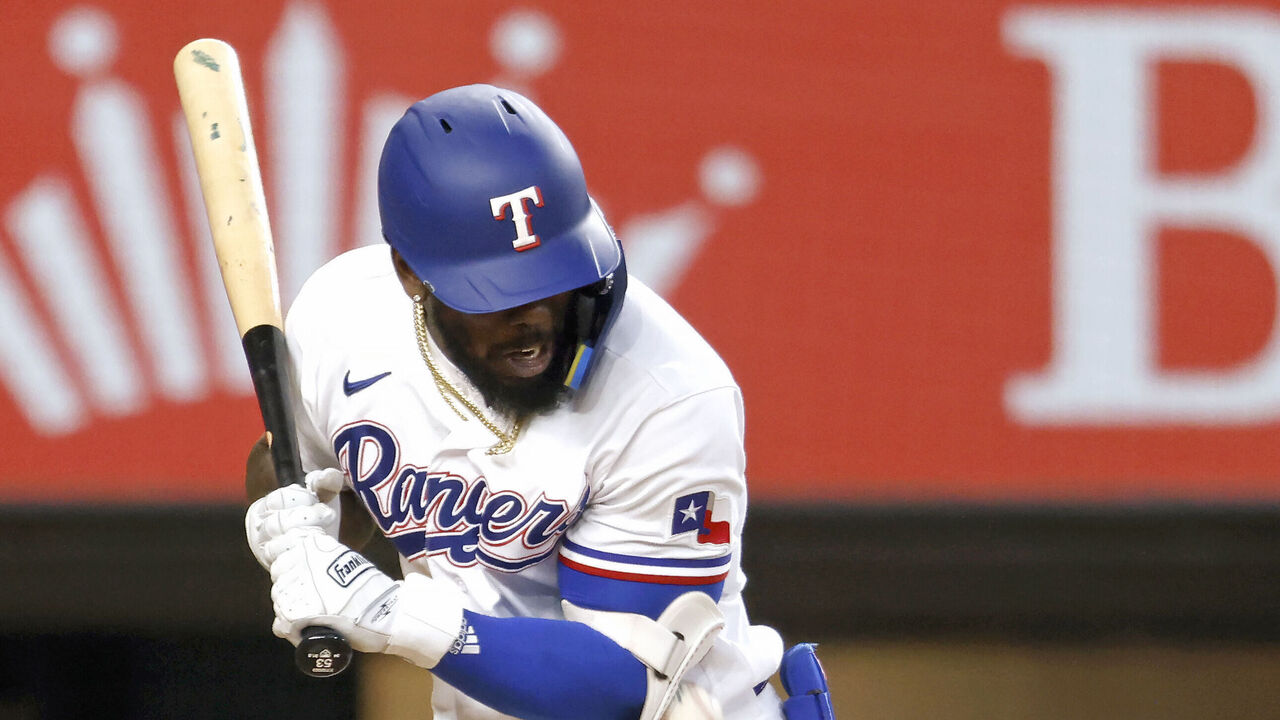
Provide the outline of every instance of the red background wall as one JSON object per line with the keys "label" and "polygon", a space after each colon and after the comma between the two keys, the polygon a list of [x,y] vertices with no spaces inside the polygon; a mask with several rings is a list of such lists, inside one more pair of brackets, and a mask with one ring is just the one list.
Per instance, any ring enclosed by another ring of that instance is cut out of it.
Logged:
{"label": "red background wall", "polygon": [[[744,388],[747,403],[749,470],[756,499],[1124,501],[1158,499],[1274,501],[1280,497],[1280,412],[1257,419],[1030,424],[1011,415],[1004,398],[1011,377],[1044,369],[1053,355],[1054,77],[1044,63],[1013,51],[1001,25],[1023,5],[1000,2],[582,3],[565,0],[536,3],[295,3],[288,6],[324,18],[341,50],[340,177],[354,175],[362,106],[383,92],[414,98],[466,82],[516,79],[561,123],[582,157],[592,189],[629,245],[627,222],[686,206],[709,224],[705,241],[667,297],[718,347]],[[0,387],[0,501],[219,501],[236,499],[243,455],[260,427],[252,398],[209,380],[189,400],[170,400],[151,389],[138,411],[117,417],[90,407],[80,427],[55,434],[34,429],[10,388]],[[1227,227],[1167,228],[1153,237],[1158,369],[1227,372],[1259,354],[1271,337],[1277,300],[1274,269],[1254,241]],[[71,135],[72,104],[92,79],[63,70],[52,59],[48,37],[71,5],[22,0],[7,5],[0,28],[0,213],[38,178],[54,173],[69,183],[98,250],[100,278],[124,309],[122,274],[102,243],[104,229]],[[181,213],[179,160],[168,130],[178,104],[170,67],[176,49],[197,36],[221,36],[240,50],[271,204],[272,165],[261,68],[287,8],[278,0],[176,6],[120,0],[96,5],[117,29],[118,51],[94,78],[116,78],[139,93],[155,134],[167,203]],[[1154,175],[1220,172],[1238,163],[1259,134],[1258,88],[1230,64],[1174,58],[1150,67]],[[490,30],[514,8],[535,7],[559,31],[561,53],[545,72],[512,70],[490,51]],[[0,254],[81,395],[86,381],[52,318],[60,297],[38,286],[9,229],[0,225]],[[737,205],[714,201],[698,184],[699,159],[724,144],[746,152],[759,171],[759,191]],[[348,181],[336,189],[339,248],[352,246],[359,187]],[[137,365],[148,379],[155,370],[139,336],[146,316],[120,312]],[[194,234],[179,231],[177,274],[196,296]],[[1208,11],[1223,5],[1132,3],[1135,12]],[[215,335],[206,302],[196,298],[200,338]],[[1099,12],[1107,6],[1073,3],[1060,7]],[[1280,6],[1259,10],[1280,19]]]}

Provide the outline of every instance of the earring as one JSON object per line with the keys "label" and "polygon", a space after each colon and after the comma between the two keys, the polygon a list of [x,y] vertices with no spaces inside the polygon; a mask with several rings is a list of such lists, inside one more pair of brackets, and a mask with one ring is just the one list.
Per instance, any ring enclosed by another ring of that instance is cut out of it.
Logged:
{"label": "earring", "polygon": [[416,304],[421,304],[423,299],[420,294],[416,294],[412,296],[412,301]]}

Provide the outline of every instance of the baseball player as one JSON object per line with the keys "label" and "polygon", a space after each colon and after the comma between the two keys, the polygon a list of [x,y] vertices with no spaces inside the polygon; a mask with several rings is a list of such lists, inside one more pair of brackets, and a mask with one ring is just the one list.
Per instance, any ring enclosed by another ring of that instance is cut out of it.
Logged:
{"label": "baseball player", "polygon": [[[723,361],[670,306],[627,274],[621,246],[589,194],[578,158],[561,130],[531,101],[513,92],[479,84],[447,90],[414,104],[391,130],[382,153],[377,190],[386,246],[363,247],[333,259],[309,279],[292,305],[286,328],[300,396],[296,416],[307,485],[277,489],[252,503],[245,519],[249,545],[271,576],[275,634],[297,643],[302,628],[322,624],[342,632],[357,651],[395,654],[435,673],[433,712],[436,719],[607,718],[651,720],[666,717],[811,720],[834,717],[812,646],[799,645],[786,655],[775,630],[749,624],[742,598],[741,537],[747,506],[741,394]],[[384,534],[399,551],[404,580],[393,580],[358,554],[360,521]],[[783,701],[767,682],[780,667],[791,699]]]}

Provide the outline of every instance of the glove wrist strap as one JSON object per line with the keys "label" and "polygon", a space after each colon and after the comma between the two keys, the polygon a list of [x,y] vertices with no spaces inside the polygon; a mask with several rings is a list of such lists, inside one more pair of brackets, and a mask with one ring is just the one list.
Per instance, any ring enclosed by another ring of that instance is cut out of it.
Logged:
{"label": "glove wrist strap", "polygon": [[407,576],[400,590],[394,612],[391,619],[387,653],[397,655],[425,669],[432,669],[446,653],[460,652],[465,642],[466,626],[461,598],[429,577],[414,573]]}

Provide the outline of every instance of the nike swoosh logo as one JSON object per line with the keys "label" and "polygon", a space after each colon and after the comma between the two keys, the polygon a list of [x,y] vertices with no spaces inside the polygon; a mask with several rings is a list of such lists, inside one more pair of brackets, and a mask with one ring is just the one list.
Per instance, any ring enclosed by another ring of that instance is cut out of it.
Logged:
{"label": "nike swoosh logo", "polygon": [[385,372],[365,379],[354,381],[350,380],[350,371],[348,370],[343,379],[343,391],[345,395],[349,397],[371,386],[382,379],[390,375],[390,371]]}

